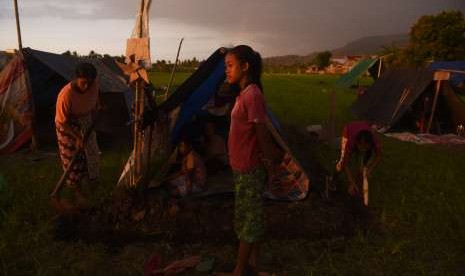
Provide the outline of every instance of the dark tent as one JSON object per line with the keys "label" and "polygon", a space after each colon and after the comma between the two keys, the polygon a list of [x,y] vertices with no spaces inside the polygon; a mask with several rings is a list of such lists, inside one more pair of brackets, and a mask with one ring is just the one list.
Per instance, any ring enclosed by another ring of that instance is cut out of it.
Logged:
{"label": "dark tent", "polygon": [[54,123],[55,105],[58,94],[62,87],[68,83],[74,76],[74,71],[77,64],[84,61],[92,63],[97,69],[100,82],[101,101],[104,109],[99,116],[96,127],[100,140],[104,142],[107,140],[117,140],[124,141],[128,140],[130,136],[130,132],[129,128],[126,124],[129,120],[131,100],[131,90],[122,77],[116,74],[101,61],[96,59],[78,58],[78,57],[55,54],[26,48],[24,52],[27,67],[29,74],[35,108],[36,135],[41,143],[49,143],[54,140]]}
{"label": "dark tent", "polygon": [[[387,71],[369,88],[367,92],[358,98],[351,108],[355,115],[362,119],[367,120],[387,130],[392,129],[412,131],[418,131],[418,122],[421,118],[428,119],[431,112],[432,104],[435,92],[434,71],[426,69],[392,69]],[[442,81],[434,118],[433,132],[442,133],[455,132],[457,126],[465,123],[465,104],[456,94],[448,81]]]}

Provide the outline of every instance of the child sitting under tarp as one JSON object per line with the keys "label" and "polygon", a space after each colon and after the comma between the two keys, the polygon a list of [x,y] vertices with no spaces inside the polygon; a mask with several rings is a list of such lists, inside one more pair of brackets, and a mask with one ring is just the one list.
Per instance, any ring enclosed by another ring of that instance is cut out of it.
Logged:
{"label": "child sitting under tarp", "polygon": [[165,179],[168,183],[170,187],[171,193],[176,196],[180,196],[183,197],[192,193],[202,192],[204,189],[206,177],[206,171],[204,163],[201,158],[192,148],[191,144],[184,138],[179,145],[179,153],[182,157],[181,166],[180,170],[176,171]]}
{"label": "child sitting under tarp", "polygon": [[227,150],[225,140],[221,136],[216,133],[216,126],[214,122],[208,122],[205,126],[205,162],[207,169],[209,173],[215,173],[223,169],[228,165],[228,161]]}

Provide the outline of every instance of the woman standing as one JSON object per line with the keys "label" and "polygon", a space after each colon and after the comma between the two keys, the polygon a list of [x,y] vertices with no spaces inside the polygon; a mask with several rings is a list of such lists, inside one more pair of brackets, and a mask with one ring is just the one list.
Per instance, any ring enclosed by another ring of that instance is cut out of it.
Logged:
{"label": "woman standing", "polygon": [[231,113],[231,124],[228,144],[230,164],[233,170],[235,187],[235,202],[234,225],[236,234],[240,241],[237,264],[232,275],[243,275],[249,270],[255,270],[258,256],[260,243],[263,239],[265,227],[264,223],[264,211],[262,196],[265,184],[265,172],[262,165],[271,166],[276,158],[274,153],[270,134],[266,125],[268,119],[261,82],[262,63],[260,54],[254,51],[250,46],[240,45],[229,51],[225,58],[227,83],[239,85],[241,91],[237,98]]}
{"label": "woman standing", "polygon": [[[92,112],[97,109],[99,92],[99,87],[96,68],[91,63],[82,63],[77,65],[75,73],[75,79],[62,88],[58,96],[56,107],[55,123],[60,157],[63,169],[67,169],[74,155],[78,154],[77,158],[66,180],[66,185],[74,190],[77,202],[82,202],[84,198],[81,192],[80,185],[83,176],[88,175],[90,181],[97,180],[99,173],[99,150],[97,144],[95,132],[92,129]],[[91,131],[87,141],[83,141],[85,133]]]}

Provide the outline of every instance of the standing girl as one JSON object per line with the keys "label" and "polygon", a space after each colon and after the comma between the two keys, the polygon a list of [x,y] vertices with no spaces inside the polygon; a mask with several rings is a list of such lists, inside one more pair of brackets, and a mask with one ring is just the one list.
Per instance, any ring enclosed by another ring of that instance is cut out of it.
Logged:
{"label": "standing girl", "polygon": [[227,83],[240,86],[241,91],[237,98],[231,113],[231,123],[228,143],[229,157],[234,176],[235,190],[235,202],[234,225],[236,234],[240,241],[237,264],[232,275],[244,275],[249,270],[255,270],[259,249],[259,245],[264,235],[264,211],[262,196],[265,184],[265,172],[262,165],[271,166],[278,157],[274,153],[270,134],[266,125],[268,119],[261,82],[262,63],[261,56],[250,47],[245,45],[240,45],[229,51],[225,58]]}

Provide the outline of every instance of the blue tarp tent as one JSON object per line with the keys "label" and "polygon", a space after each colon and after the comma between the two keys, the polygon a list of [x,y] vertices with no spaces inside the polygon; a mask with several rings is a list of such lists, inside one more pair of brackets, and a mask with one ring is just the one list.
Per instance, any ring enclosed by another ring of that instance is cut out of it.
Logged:
{"label": "blue tarp tent", "polygon": [[451,75],[450,83],[454,86],[465,85],[465,61],[435,61],[427,68],[434,71],[441,70],[462,71],[462,73],[452,73]]}
{"label": "blue tarp tent", "polygon": [[[164,141],[169,140],[174,150],[180,137],[186,137],[195,148],[196,140],[201,140],[204,124],[210,120],[215,120],[217,131],[227,140],[230,122],[230,110],[234,103],[238,91],[236,87],[225,84],[225,69],[224,58],[227,52],[226,48],[220,48],[211,55],[206,61],[202,63],[196,71],[170,95],[166,101],[160,104],[158,108],[159,112],[168,116],[159,116],[167,120],[159,125],[170,126],[167,132],[168,136]],[[272,178],[273,183],[278,183],[273,190],[267,189],[263,196],[274,199],[294,201],[304,199],[308,193],[310,186],[310,180],[291,152],[284,139],[277,120],[268,110],[270,120],[267,125],[277,146],[283,150],[283,162],[289,162],[294,164],[295,171],[283,173],[289,177],[285,180],[280,178]],[[124,183],[131,163],[129,160],[119,181],[120,185]],[[216,112],[221,109],[224,112]]]}

